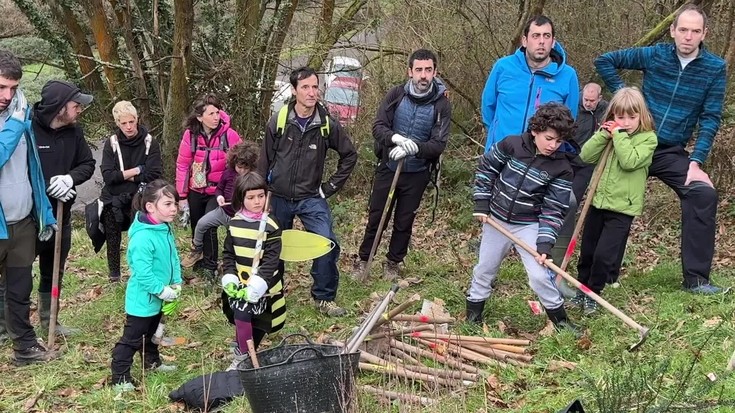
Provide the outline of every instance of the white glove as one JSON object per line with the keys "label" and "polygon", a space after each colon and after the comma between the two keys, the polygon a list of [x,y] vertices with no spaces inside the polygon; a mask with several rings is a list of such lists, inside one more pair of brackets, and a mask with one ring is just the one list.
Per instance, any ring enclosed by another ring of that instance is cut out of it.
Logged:
{"label": "white glove", "polygon": [[267,284],[265,280],[259,276],[255,275],[251,275],[248,279],[247,290],[247,296],[246,301],[253,303],[257,302],[266,294],[267,290]]}
{"label": "white glove", "polygon": [[396,146],[396,147],[392,149],[389,153],[389,158],[394,161],[397,161],[407,156],[407,152],[400,146]]}
{"label": "white glove", "polygon": [[407,139],[404,143],[399,146],[409,155],[415,155],[418,153],[419,149],[418,145],[413,140],[409,139]]}
{"label": "white glove", "polygon": [[67,202],[74,198],[75,194],[76,196],[76,191],[72,188],[60,197],[58,199],[63,202]]}
{"label": "white glove", "polygon": [[47,193],[51,196],[55,198],[60,198],[70,190],[73,186],[73,178],[69,175],[58,175],[51,177],[49,186],[47,189]]}
{"label": "white glove", "polygon": [[157,297],[162,300],[166,302],[170,302],[175,301],[178,297],[180,293],[180,290],[177,291],[176,289],[172,288],[169,286],[165,286],[161,293],[158,294]]}
{"label": "white glove", "polygon": [[179,208],[181,212],[181,216],[179,218],[179,223],[183,226],[181,227],[187,228],[189,224],[190,218],[190,211],[188,203],[186,200],[182,200],[180,201],[179,202]]}
{"label": "white glove", "polygon": [[409,139],[399,134],[394,134],[393,136],[392,134],[391,140],[395,145],[402,146],[405,141],[409,140]]}
{"label": "white glove", "polygon": [[50,240],[53,235],[55,231],[58,231],[58,227],[56,223],[52,225],[46,226],[40,233],[38,236],[38,239],[43,242]]}
{"label": "white glove", "polygon": [[221,282],[223,289],[227,289],[229,284],[233,284],[237,287],[240,283],[240,281],[239,277],[233,274],[226,274],[222,277]]}
{"label": "white glove", "polygon": [[[15,108],[11,116],[11,117],[22,122],[25,121],[28,104],[26,99],[23,93],[20,89],[16,89],[14,99],[13,97],[14,102],[11,102],[11,107]],[[13,103],[16,105],[13,106]]]}

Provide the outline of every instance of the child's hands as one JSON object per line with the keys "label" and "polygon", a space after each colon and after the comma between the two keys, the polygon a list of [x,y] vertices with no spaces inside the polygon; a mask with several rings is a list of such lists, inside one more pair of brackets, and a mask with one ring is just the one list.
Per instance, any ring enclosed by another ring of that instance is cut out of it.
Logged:
{"label": "child's hands", "polygon": [[170,316],[174,315],[177,311],[181,300],[177,300],[170,302],[165,303],[162,307],[162,313],[166,316]]}
{"label": "child's hands", "polygon": [[226,274],[222,277],[221,281],[224,292],[231,298],[236,298],[239,290],[240,280],[236,275],[232,274]]}
{"label": "child's hands", "polygon": [[220,195],[215,199],[220,207],[224,206],[226,203],[224,196]]}
{"label": "child's hands", "polygon": [[[536,256],[536,261],[541,265],[545,265],[545,264],[547,260],[547,255],[545,254],[540,254],[537,258]],[[550,259],[549,261],[551,261]]]}
{"label": "child's hands", "polygon": [[611,138],[614,133],[621,129],[621,126],[614,121],[611,120],[606,122],[601,125],[601,129],[602,129],[608,132],[608,139]]}
{"label": "child's hands", "polygon": [[158,298],[166,302],[171,302],[176,300],[179,296],[180,292],[180,288],[176,290],[170,286],[165,286],[162,291],[162,292],[157,295]]}

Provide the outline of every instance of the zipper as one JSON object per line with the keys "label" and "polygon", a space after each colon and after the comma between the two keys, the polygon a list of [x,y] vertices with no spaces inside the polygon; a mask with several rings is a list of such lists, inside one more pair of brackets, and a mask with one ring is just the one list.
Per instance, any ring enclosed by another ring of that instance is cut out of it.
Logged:
{"label": "zipper", "polygon": [[523,183],[531,167],[538,157],[536,153],[533,158],[524,171],[523,175],[522,175],[520,183],[516,189],[515,193],[508,210],[508,214],[507,218],[509,222],[511,219],[513,208],[514,207],[519,193]]}
{"label": "zipper", "polygon": [[684,69],[679,69],[679,70],[675,86],[673,92],[672,92],[669,104],[660,125],[658,129],[662,130],[674,100],[680,81]]}
{"label": "zipper", "polygon": [[531,102],[532,93],[535,82],[535,75],[536,74],[532,73],[531,80],[529,87],[527,98],[527,100],[524,111],[524,116],[522,121],[521,130],[520,128],[522,134],[525,129],[527,120],[527,114],[529,106]]}

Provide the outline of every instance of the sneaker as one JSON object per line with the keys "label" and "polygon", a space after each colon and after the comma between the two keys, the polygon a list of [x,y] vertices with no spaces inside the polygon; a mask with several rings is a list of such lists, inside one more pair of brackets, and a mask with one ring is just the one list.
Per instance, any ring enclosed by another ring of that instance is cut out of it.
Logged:
{"label": "sneaker", "polygon": [[69,337],[77,335],[80,333],[80,329],[68,327],[57,323],[56,325],[55,332],[56,336]]}
{"label": "sneaker", "polygon": [[315,300],[315,305],[317,310],[321,313],[331,317],[340,317],[346,315],[346,310],[336,305],[337,304],[333,301],[319,300]]}
{"label": "sneaker", "polygon": [[198,249],[193,247],[188,255],[187,255],[181,259],[181,266],[185,268],[190,268],[194,266],[198,262],[203,259],[204,255],[203,254],[203,249]]}
{"label": "sneaker", "polygon": [[238,370],[238,368],[241,362],[248,358],[248,354],[244,354],[240,353],[239,348],[233,355],[233,359],[231,363],[227,368],[225,371],[233,371]]}
{"label": "sneaker", "polygon": [[391,281],[395,280],[395,279],[399,278],[400,274],[400,263],[394,262],[390,260],[386,260],[383,265],[383,275],[386,280]]}
{"label": "sneaker", "polygon": [[692,287],[688,287],[684,286],[682,287],[684,291],[695,294],[708,295],[712,295],[717,294],[722,292],[722,288],[713,285],[709,283],[704,284],[700,284]]}
{"label": "sneaker", "polygon": [[16,365],[21,366],[27,365],[32,363],[47,362],[52,360],[58,357],[57,352],[46,349],[44,345],[37,341],[36,344],[24,350],[14,350],[14,361]]}
{"label": "sneaker", "polygon": [[135,386],[132,383],[128,382],[124,382],[113,385],[113,391],[118,394],[126,392],[131,392],[136,390]]}
{"label": "sneaker", "polygon": [[580,291],[578,291],[574,297],[570,299],[569,298],[569,303],[573,305],[574,307],[583,308],[585,304],[587,298],[585,294]]}
{"label": "sneaker", "polygon": [[175,365],[160,364],[154,368],[156,372],[161,372],[165,373],[172,372],[177,370],[177,366]]}
{"label": "sneaker", "polygon": [[598,312],[599,308],[599,304],[595,301],[589,297],[586,297],[584,301],[583,308],[584,314],[585,316],[589,316],[593,315]]}
{"label": "sneaker", "polygon": [[352,277],[356,279],[360,279],[365,271],[365,270],[367,266],[367,261],[364,261],[358,257],[357,256],[353,262],[352,269]]}
{"label": "sneaker", "polygon": [[120,282],[120,279],[121,277],[119,273],[110,273],[108,277],[110,283],[115,283]]}

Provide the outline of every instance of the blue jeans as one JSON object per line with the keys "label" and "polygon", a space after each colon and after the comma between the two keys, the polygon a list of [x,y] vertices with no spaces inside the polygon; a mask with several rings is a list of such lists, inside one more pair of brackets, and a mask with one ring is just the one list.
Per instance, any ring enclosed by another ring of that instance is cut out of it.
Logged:
{"label": "blue jeans", "polygon": [[[339,283],[339,271],[337,267],[337,262],[340,252],[340,248],[332,228],[332,220],[331,213],[326,199],[315,197],[296,201],[292,201],[273,195],[271,199],[271,212],[282,230],[292,229],[294,217],[298,216],[307,231],[326,237],[333,241],[335,245],[331,252],[313,261],[311,275],[314,281],[311,292],[313,299],[317,300],[334,301]],[[282,260],[278,269],[283,273],[284,267]]]}

